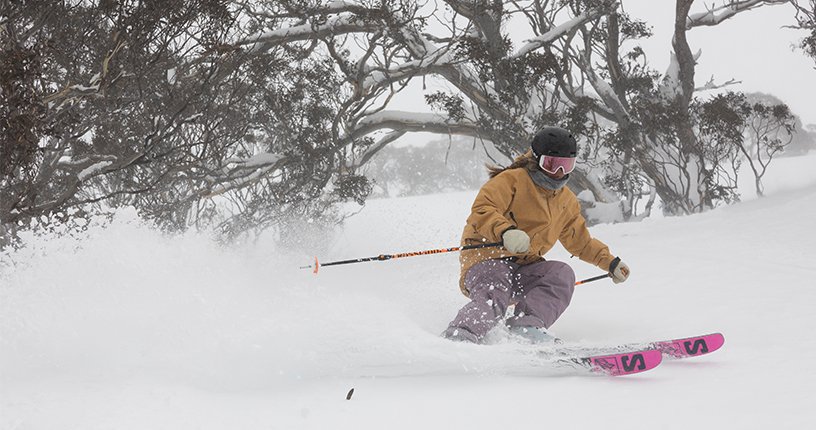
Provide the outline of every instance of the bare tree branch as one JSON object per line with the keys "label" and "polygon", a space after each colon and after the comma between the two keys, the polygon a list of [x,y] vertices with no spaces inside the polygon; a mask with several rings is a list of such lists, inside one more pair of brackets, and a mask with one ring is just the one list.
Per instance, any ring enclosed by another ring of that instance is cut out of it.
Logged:
{"label": "bare tree branch", "polygon": [[719,84],[714,82],[714,76],[712,75],[708,82],[704,85],[700,87],[696,87],[694,91],[697,92],[715,90],[742,83],[742,81],[739,81],[733,78],[725,82],[719,83]]}

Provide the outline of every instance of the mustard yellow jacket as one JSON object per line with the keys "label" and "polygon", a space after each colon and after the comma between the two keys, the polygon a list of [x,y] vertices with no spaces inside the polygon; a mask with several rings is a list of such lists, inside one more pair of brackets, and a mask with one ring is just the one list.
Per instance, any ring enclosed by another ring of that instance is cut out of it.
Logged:
{"label": "mustard yellow jacket", "polygon": [[518,264],[524,265],[539,261],[554,245],[557,240],[572,254],[606,272],[614,257],[604,243],[591,237],[580,211],[580,205],[574,193],[567,186],[555,191],[540,187],[534,183],[525,167],[505,170],[484,184],[476,197],[462,235],[462,245],[496,242],[502,242],[502,234],[513,226],[527,233],[531,239],[529,251],[523,254],[514,254],[501,247],[486,248],[462,251],[460,255],[461,270],[460,287],[464,295],[468,294],[464,287],[464,277],[469,268],[482,261],[499,258],[515,257]]}

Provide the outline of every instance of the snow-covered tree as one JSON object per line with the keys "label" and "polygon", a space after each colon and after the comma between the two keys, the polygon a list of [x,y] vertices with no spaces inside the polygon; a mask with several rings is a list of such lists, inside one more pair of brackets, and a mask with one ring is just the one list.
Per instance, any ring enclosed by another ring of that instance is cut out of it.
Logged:
{"label": "snow-covered tree", "polygon": [[563,82],[560,88],[570,100],[589,94],[591,98],[591,113],[599,117],[595,149],[606,156],[602,165],[607,183],[624,197],[624,214],[631,219],[635,214],[638,200],[652,188],[661,199],[664,212],[671,214],[693,213],[710,208],[720,202],[733,200],[733,181],[722,175],[720,164],[733,148],[725,148],[721,139],[710,139],[714,135],[723,136],[729,129],[712,130],[712,123],[724,126],[724,122],[707,122],[700,114],[717,101],[716,97],[708,99],[705,92],[722,88],[734,82],[715,83],[713,79],[703,86],[696,85],[695,75],[696,65],[704,59],[702,49],[693,50],[686,35],[698,27],[726,25],[726,21],[743,12],[761,7],[789,3],[783,0],[751,0],[723,2],[719,5],[700,5],[693,11],[694,0],[677,0],[675,4],[675,20],[670,67],[663,73],[650,69],[644,52],[634,42],[651,34],[648,25],[620,12],[605,15],[594,25],[582,27],[579,32],[581,43],[560,44],[558,48],[561,56],[581,72],[579,80],[572,73],[573,82]]}
{"label": "snow-covered tree", "polygon": [[791,2],[796,10],[796,20],[797,24],[793,27],[808,31],[810,33],[802,39],[800,43],[800,47],[805,53],[816,61],[816,0],[792,0]]}
{"label": "snow-covered tree", "polygon": [[145,1],[78,1],[0,2],[0,60],[4,65],[0,76],[3,152],[0,181],[0,222],[7,232],[33,218],[70,213],[96,212],[119,206],[135,206],[145,215],[174,230],[194,224],[216,226],[230,236],[251,227],[276,222],[289,213],[320,213],[335,202],[367,194],[366,187],[336,187],[337,192],[324,193],[327,184],[335,175],[331,155],[340,150],[331,137],[331,125],[337,111],[339,86],[333,62],[294,45],[251,51],[229,44],[259,30],[258,23],[246,17],[240,4],[223,0]]}
{"label": "snow-covered tree", "polygon": [[[589,190],[594,203],[620,204],[623,219],[645,216],[658,195],[667,213],[695,213],[727,199],[713,166],[719,152],[706,145],[698,108],[708,102],[699,93],[728,84],[695,85],[695,67],[701,56],[690,47],[685,34],[700,26],[718,25],[744,11],[773,4],[792,3],[799,7],[798,26],[812,28],[812,9],[795,0],[740,0],[692,10],[693,0],[677,0],[671,67],[663,73],[650,69],[636,39],[649,36],[649,25],[625,14],[621,3],[610,0],[539,0],[517,1],[453,0],[431,3],[402,0],[263,0],[252,2],[221,0],[31,1],[0,0],[0,136],[2,140],[0,222],[5,229],[39,216],[132,205],[170,229],[194,225],[216,226],[228,236],[297,218],[315,221],[346,199],[363,202],[373,187],[361,170],[377,152],[408,132],[425,132],[466,136],[489,143],[508,158],[526,150],[531,135],[543,125],[559,125],[574,131],[583,140],[582,166],[574,175],[574,188]],[[422,80],[446,89],[426,95],[430,111],[405,112],[392,109],[392,100],[412,82]]]}

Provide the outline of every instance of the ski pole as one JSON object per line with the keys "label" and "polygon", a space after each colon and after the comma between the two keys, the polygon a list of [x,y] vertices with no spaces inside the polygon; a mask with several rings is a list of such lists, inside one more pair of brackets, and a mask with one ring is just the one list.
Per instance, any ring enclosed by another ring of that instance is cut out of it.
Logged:
{"label": "ski pole", "polygon": [[420,251],[394,254],[384,254],[373,257],[336,261],[325,263],[319,263],[317,257],[315,257],[314,265],[303,266],[299,269],[313,269],[313,273],[317,274],[320,267],[375,261],[383,261],[398,258],[453,252],[475,249],[502,246],[501,242],[496,243],[490,243],[438,249]]}
{"label": "ski pole", "polygon": [[610,277],[612,275],[608,273],[607,274],[601,275],[594,277],[582,280],[575,283],[576,286],[591,282]]}

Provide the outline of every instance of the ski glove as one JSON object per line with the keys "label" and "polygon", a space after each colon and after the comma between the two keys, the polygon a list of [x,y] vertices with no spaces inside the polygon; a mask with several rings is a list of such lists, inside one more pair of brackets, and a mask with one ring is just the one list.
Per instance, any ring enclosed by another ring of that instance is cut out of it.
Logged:
{"label": "ski glove", "polygon": [[625,263],[624,264],[618,256],[610,263],[609,272],[611,277],[614,283],[618,284],[619,283],[626,281],[630,273],[630,269]]}
{"label": "ski glove", "polygon": [[530,237],[524,231],[513,228],[506,231],[502,234],[503,246],[509,251],[513,253],[525,253],[529,250],[530,242]]}

